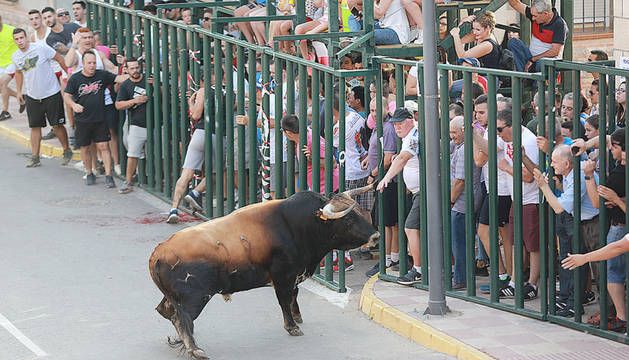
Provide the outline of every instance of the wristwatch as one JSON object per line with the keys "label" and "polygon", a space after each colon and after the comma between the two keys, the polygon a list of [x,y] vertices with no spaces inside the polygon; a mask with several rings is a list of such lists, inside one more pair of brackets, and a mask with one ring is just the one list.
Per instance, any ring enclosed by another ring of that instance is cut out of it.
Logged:
{"label": "wristwatch", "polygon": [[585,180],[589,180],[593,178],[590,176],[584,176]]}

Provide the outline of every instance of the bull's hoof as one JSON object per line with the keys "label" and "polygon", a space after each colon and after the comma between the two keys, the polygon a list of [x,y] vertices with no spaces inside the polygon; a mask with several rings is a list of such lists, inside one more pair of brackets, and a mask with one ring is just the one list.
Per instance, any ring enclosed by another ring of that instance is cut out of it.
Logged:
{"label": "bull's hoof", "polygon": [[301,324],[303,323],[303,320],[301,314],[292,314],[293,318],[296,323]]}
{"label": "bull's hoof", "polygon": [[208,360],[209,358],[205,353],[204,351],[200,349],[197,349],[190,352],[190,356],[194,359],[201,360]]}
{"label": "bull's hoof", "polygon": [[173,348],[178,348],[182,346],[183,345],[183,341],[177,338],[171,338],[169,335],[167,338],[167,341],[170,347]]}
{"label": "bull's hoof", "polygon": [[293,327],[295,328],[287,329],[288,333],[292,336],[303,336],[304,334],[300,329],[299,327]]}

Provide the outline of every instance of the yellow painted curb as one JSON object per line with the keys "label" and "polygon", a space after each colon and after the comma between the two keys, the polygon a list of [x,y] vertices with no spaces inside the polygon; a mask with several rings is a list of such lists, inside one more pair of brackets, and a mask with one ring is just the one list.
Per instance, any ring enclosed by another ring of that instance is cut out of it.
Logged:
{"label": "yellow painted curb", "polygon": [[[10,138],[19,144],[29,148],[31,147],[30,142],[30,138],[18,131],[9,127],[0,124],[0,133]],[[63,148],[54,146],[48,144],[42,143],[40,147],[40,154],[44,156],[58,158],[63,158]],[[73,156],[72,160],[76,161],[80,160],[80,151],[73,151]]]}
{"label": "yellow painted curb", "polygon": [[394,332],[428,348],[464,360],[488,360],[493,359],[492,357],[406,314],[385,303],[376,297],[373,291],[373,287],[378,278],[378,274],[369,279],[363,288],[359,304],[360,310],[377,323]]}

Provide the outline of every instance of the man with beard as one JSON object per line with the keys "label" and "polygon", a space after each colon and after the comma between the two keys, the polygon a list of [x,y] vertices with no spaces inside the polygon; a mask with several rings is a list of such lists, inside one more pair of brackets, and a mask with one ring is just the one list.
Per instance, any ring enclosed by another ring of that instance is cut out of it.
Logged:
{"label": "man with beard", "polygon": [[51,7],[47,7],[42,10],[42,17],[46,26],[47,26],[52,30],[46,39],[46,43],[62,55],[66,54],[72,46],[73,37],[72,36],[80,27],[79,25],[72,23],[64,24],[56,19],[55,10]]}
{"label": "man with beard", "polygon": [[138,158],[144,158],[144,147],[147,139],[146,120],[145,116],[146,112],[146,103],[149,99],[146,95],[146,82],[141,71],[141,66],[137,59],[133,58],[129,58],[126,62],[126,66],[129,77],[120,86],[115,104],[117,110],[127,110],[130,123],[128,141],[126,180],[118,192],[124,194],[133,191],[133,177],[137,167],[138,162]]}

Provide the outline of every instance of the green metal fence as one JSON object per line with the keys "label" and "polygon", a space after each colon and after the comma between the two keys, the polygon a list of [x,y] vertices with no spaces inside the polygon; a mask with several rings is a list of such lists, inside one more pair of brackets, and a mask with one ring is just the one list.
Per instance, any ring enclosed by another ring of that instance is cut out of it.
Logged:
{"label": "green metal fence", "polygon": [[[374,82],[376,88],[377,118],[375,131],[379,140],[383,135],[382,65],[394,66],[396,75],[396,105],[401,107],[408,98],[404,93],[405,67],[418,66],[418,79],[423,79],[423,66],[420,62],[373,56],[364,62],[369,68],[351,71],[338,69],[338,57],[326,66],[268,48],[259,46],[221,34],[226,23],[245,20],[232,17],[225,7],[236,2],[203,3],[215,9],[211,31],[196,25],[189,26],[164,18],[163,9],[156,16],[96,0],[89,0],[89,25],[101,30],[109,43],[123,44],[125,54],[145,57],[145,76],[153,78],[153,86],[148,88],[147,127],[148,131],[147,156],[140,178],[147,190],[164,199],[171,200],[190,138],[190,127],[186,92],[198,89],[204,79],[205,176],[207,188],[204,199],[205,217],[210,218],[222,216],[240,207],[267,199],[272,190],[277,198],[288,197],[295,192],[308,189],[305,153],[288,145],[286,159],[282,158],[283,134],[279,124],[282,115],[295,114],[299,117],[300,144],[305,144],[308,125],[313,133],[312,154],[321,151],[316,136],[321,133],[325,139],[325,158],[313,157],[312,168],[317,170],[324,161],[324,189],[319,186],[320,172],[312,171],[312,191],[333,192],[332,173],[335,166],[340,168],[340,192],[345,188],[345,168],[332,145],[335,119],[344,119],[346,114],[345,96],[347,78],[360,77],[364,79],[367,107],[369,103],[369,84]],[[466,273],[466,291],[452,290],[452,244],[450,212],[446,206],[442,216],[445,242],[444,275],[448,295],[543,320],[549,320],[629,344],[628,336],[606,331],[606,319],[597,329],[581,324],[581,313],[570,319],[555,317],[555,296],[557,253],[555,237],[555,217],[546,204],[539,205],[540,233],[540,259],[539,301],[533,305],[525,301],[523,292],[524,246],[522,236],[522,153],[516,150],[513,161],[514,225],[514,278],[516,285],[514,299],[500,299],[498,272],[492,270],[489,281],[490,295],[478,294],[474,260],[476,216],[473,206],[473,183],[465,181],[466,207],[465,217]],[[478,71],[487,78],[488,94],[500,93],[500,77],[511,78],[513,141],[514,149],[522,148],[521,110],[534,85],[540,91],[537,119],[541,131],[545,130],[544,109],[553,107],[546,103],[546,93],[554,93],[558,73],[578,79],[580,71],[600,72],[604,79],[601,86],[601,129],[605,130],[605,120],[614,116],[615,103],[609,89],[621,77],[628,78],[629,72],[593,64],[587,65],[564,62],[547,62],[542,73],[533,74],[487,69],[477,69],[443,64],[439,65],[440,91],[441,135],[442,187],[450,189],[450,144],[448,115],[450,74],[462,75],[464,93],[471,93],[473,72]],[[491,264],[497,264],[500,251],[497,217],[498,210],[496,136],[488,136],[490,245],[489,254]],[[346,292],[343,255],[339,254],[338,274],[334,274],[331,253],[325,258],[325,268],[314,278],[336,291]],[[428,205],[422,195],[420,213],[420,246],[423,278],[419,288],[428,289],[427,217]],[[488,134],[497,134],[497,98],[488,96]],[[401,176],[398,180],[398,224],[403,224],[405,217],[405,189]],[[398,234],[401,273],[408,268],[406,239],[401,228]],[[472,97],[464,97],[464,129],[473,129],[473,110]],[[397,276],[385,270],[384,235],[380,245],[380,279],[395,281]],[[420,140],[420,174],[425,174],[424,122],[419,120]],[[473,153],[471,145],[464,150],[466,179],[472,179]],[[332,53],[338,48],[339,33],[327,33],[318,38],[327,41]],[[381,195],[377,195],[377,208],[380,232],[384,234],[384,208]],[[345,121],[339,121],[339,154],[345,151]],[[552,175],[547,156],[540,151],[539,169]],[[379,177],[384,175],[382,143],[378,141]],[[417,102],[419,113],[423,114],[422,81],[419,81]],[[420,176],[420,194],[426,194],[426,176]],[[247,115],[248,125],[238,125],[234,118]],[[370,45],[369,31],[355,35]],[[554,111],[549,111],[550,134],[554,131]],[[465,143],[473,144],[472,131],[465,131]],[[275,163],[271,171],[270,147],[275,150]],[[338,115],[334,114],[335,93],[339,98]],[[575,198],[575,216],[579,215],[580,198]],[[601,285],[607,281],[603,270],[597,280]],[[580,81],[572,81],[573,91],[578,94]],[[281,19],[270,13],[260,21]],[[579,249],[580,239],[578,234],[573,241],[574,249]],[[299,40],[297,36],[285,36],[275,40]],[[601,239],[605,239],[605,222],[600,225]],[[575,289],[581,289],[580,279],[575,274]],[[605,170],[605,156],[600,156],[600,168]],[[272,170],[276,181],[273,188],[269,183]],[[444,205],[450,202],[448,191],[444,191]],[[578,294],[575,301],[578,306],[583,301]],[[134,38],[141,38],[140,46],[134,44]],[[308,121],[309,101],[312,121]],[[600,304],[606,302],[603,290]],[[272,131],[275,141],[268,143]],[[600,314],[606,315],[603,305]]]}

